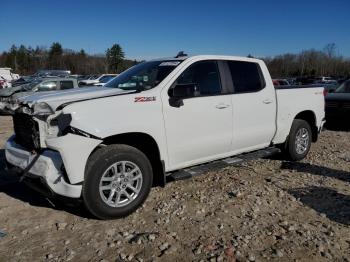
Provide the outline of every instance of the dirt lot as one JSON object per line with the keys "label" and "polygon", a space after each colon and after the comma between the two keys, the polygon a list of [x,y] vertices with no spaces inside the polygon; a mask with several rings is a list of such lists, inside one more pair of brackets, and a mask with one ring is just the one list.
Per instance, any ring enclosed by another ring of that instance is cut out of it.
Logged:
{"label": "dirt lot", "polygon": [[[69,261],[247,261],[350,261],[350,131],[324,131],[318,143],[314,144],[308,158],[299,163],[291,163],[276,159],[257,160],[237,167],[230,167],[208,173],[194,179],[170,183],[164,188],[154,188],[144,206],[135,213],[124,219],[111,221],[101,221],[91,218],[82,208],[59,205],[52,206],[45,198],[27,188],[15,178],[11,177],[4,172],[4,151],[0,149],[0,257],[0,261]],[[0,117],[0,148],[4,147],[5,140],[12,134],[11,120],[6,117]]]}

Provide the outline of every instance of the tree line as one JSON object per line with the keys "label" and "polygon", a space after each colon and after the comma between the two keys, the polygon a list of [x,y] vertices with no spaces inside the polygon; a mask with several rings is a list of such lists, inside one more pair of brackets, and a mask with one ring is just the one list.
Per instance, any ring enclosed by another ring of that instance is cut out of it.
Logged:
{"label": "tree line", "polygon": [[295,54],[289,53],[280,55],[273,57],[267,57],[263,58],[269,69],[271,74],[274,78],[283,77],[302,77],[325,76],[331,76],[337,78],[346,78],[350,77],[350,59],[337,54],[337,49],[335,43],[329,43],[321,50],[310,49],[299,52],[301,53]]}
{"label": "tree line", "polygon": [[15,73],[19,73],[21,75],[29,75],[41,69],[47,69],[70,70],[74,74],[91,74],[114,73],[119,73],[132,66],[138,63],[138,61],[125,59],[125,55],[124,52],[119,44],[115,44],[106,50],[105,55],[88,55],[83,48],[78,52],[70,49],[64,49],[60,43],[54,42],[49,49],[41,46],[34,48],[30,46],[20,45],[21,46],[12,45],[10,49],[0,54],[0,67],[9,67],[13,69]]}
{"label": "tree line", "polygon": [[[22,45],[18,46],[13,45],[9,50],[0,54],[0,67],[10,67],[17,73],[24,75],[29,75],[41,69],[54,69],[71,70],[72,74],[90,74],[113,73],[119,73],[139,62],[135,60],[129,60],[125,58],[125,54],[122,48],[119,44],[115,44],[106,50],[104,55],[91,55],[86,53],[84,49],[77,51],[69,49],[64,49],[60,43],[54,42],[49,49],[38,46],[34,48]],[[337,49],[335,43],[329,43],[321,50],[310,49],[302,51],[296,54],[288,53],[271,57],[265,57],[261,58],[266,62],[271,74],[274,78],[281,77],[330,76],[341,78],[344,77],[350,77],[350,59],[341,56],[337,54]]]}

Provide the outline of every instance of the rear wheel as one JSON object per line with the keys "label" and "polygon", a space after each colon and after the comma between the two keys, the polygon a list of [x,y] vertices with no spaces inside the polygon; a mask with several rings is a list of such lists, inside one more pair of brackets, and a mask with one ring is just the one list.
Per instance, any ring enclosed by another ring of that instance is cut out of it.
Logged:
{"label": "rear wheel", "polygon": [[310,149],[312,140],[312,133],[310,125],[304,120],[299,119],[295,119],[292,124],[291,130],[285,145],[285,150],[284,150],[286,155],[290,160],[297,161],[304,159],[308,153]]}
{"label": "rear wheel", "polygon": [[127,145],[112,145],[101,149],[94,153],[90,158],[87,166],[83,188],[83,196],[84,202],[87,208],[92,214],[101,219],[119,218],[128,215],[137,209],[146,199],[151,189],[153,177],[151,164],[145,155],[137,149]]}

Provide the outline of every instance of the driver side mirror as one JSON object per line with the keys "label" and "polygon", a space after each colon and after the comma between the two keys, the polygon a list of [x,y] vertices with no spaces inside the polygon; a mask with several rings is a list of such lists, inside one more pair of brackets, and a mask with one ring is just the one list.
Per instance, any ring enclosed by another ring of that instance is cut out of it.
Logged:
{"label": "driver side mirror", "polygon": [[195,84],[191,84],[178,84],[173,87],[174,88],[169,89],[168,94],[170,98],[169,99],[169,104],[174,107],[179,107],[183,105],[183,99],[188,98],[194,97],[195,95]]}

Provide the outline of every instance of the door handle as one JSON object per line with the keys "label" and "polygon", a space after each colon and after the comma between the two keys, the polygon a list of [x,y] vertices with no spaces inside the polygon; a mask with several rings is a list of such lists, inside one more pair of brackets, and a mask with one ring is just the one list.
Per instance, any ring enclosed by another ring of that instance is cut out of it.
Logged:
{"label": "door handle", "polygon": [[215,106],[217,107],[215,108],[220,109],[224,109],[230,106],[228,104],[224,104],[222,103]]}
{"label": "door handle", "polygon": [[274,101],[270,99],[266,99],[262,101],[264,102],[262,103],[266,104],[270,104]]}

